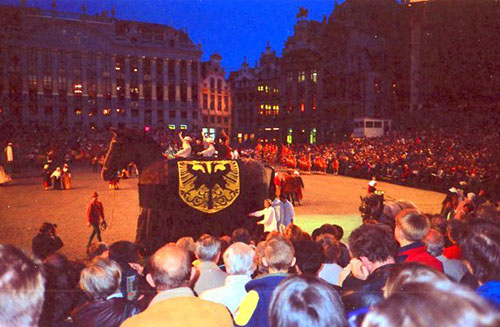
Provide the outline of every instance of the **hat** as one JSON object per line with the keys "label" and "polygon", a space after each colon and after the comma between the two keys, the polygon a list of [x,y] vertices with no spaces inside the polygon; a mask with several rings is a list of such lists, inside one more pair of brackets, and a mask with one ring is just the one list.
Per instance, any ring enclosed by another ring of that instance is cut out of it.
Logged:
{"label": "hat", "polygon": [[296,169],[294,172],[295,175],[299,175],[299,173]]}
{"label": "hat", "polygon": [[374,180],[371,180],[368,184],[369,186],[373,187],[378,183]]}
{"label": "hat", "polygon": [[475,193],[471,192],[467,194],[467,196],[468,200],[472,201],[474,200],[476,196]]}
{"label": "hat", "polygon": [[460,181],[459,184],[462,186],[464,186],[468,184],[464,181]]}
{"label": "hat", "polygon": [[207,143],[212,144],[214,143],[214,139],[210,137],[207,137],[206,140]]}
{"label": "hat", "polygon": [[457,193],[457,189],[454,187],[453,187],[448,190],[448,191],[452,193]]}
{"label": "hat", "polygon": [[98,197],[98,193],[97,192],[93,192],[92,196],[90,197],[95,198],[93,197],[97,198]]}
{"label": "hat", "polygon": [[47,164],[45,164],[44,167],[44,169],[49,169],[49,165]]}

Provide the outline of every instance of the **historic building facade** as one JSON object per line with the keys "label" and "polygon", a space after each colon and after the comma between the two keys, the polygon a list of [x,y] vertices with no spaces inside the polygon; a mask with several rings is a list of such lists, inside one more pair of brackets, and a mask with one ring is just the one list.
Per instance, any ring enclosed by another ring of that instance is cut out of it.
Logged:
{"label": "historic building facade", "polygon": [[107,126],[141,128],[148,126],[168,128],[172,130],[200,130],[202,117],[199,108],[201,89],[201,46],[193,43],[185,32],[168,26],[115,19],[113,10],[110,16],[105,12],[99,15],[87,15],[84,7],[82,15],[57,12],[53,1],[52,11],[22,6],[16,7],[0,6],[0,28],[0,120],[16,124],[34,124],[56,127],[102,128]]}
{"label": "historic building facade", "polygon": [[221,64],[222,57],[217,52],[210,56],[210,61],[202,62],[201,70],[202,84],[202,103],[201,107],[202,111],[202,126],[204,133],[214,136],[224,130],[229,135],[231,132],[231,103],[230,88],[225,79],[225,71]]}
{"label": "historic building facade", "polygon": [[256,91],[255,84],[255,69],[250,67],[245,58],[241,66],[240,70],[236,71],[230,72],[228,81],[230,85],[231,93],[231,103],[233,132],[232,137],[233,141],[240,143],[245,143],[252,142],[255,138],[257,127],[257,112],[255,109],[255,95]]}

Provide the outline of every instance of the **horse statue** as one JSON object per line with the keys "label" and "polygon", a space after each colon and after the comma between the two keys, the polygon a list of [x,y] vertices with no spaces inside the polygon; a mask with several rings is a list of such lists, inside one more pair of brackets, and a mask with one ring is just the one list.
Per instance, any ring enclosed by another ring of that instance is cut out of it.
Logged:
{"label": "horse statue", "polygon": [[168,242],[177,241],[180,237],[191,236],[196,239],[205,232],[217,236],[229,234],[236,228],[247,228],[251,232],[257,232],[256,218],[248,217],[248,213],[261,209],[268,194],[267,174],[264,167],[256,160],[244,158],[235,160],[208,158],[167,159],[163,156],[161,147],[147,134],[129,130],[112,130],[113,135],[103,167],[102,177],[105,182],[112,179],[131,162],[135,163],[139,173],[138,184],[140,212],[137,227],[136,242],[143,245],[149,250],[154,250]]}
{"label": "horse statue", "polygon": [[360,196],[361,204],[359,208],[363,221],[363,222],[373,220],[387,225],[393,228],[395,227],[395,218],[400,211],[407,209],[416,209],[416,205],[408,200],[385,201],[384,191],[376,191],[364,197]]}

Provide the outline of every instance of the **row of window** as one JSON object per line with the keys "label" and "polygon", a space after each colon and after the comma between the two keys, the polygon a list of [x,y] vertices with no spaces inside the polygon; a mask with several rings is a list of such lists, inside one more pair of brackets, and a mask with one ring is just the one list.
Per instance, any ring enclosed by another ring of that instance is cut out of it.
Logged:
{"label": "row of window", "polygon": [[[226,111],[226,113],[229,109],[228,102],[229,101],[228,96],[217,96],[217,101],[215,101],[215,95],[211,94],[213,95],[210,95],[210,110]],[[203,101],[202,105],[204,110],[208,110],[209,108],[208,98],[208,94],[203,94]],[[217,103],[217,107],[215,106]],[[224,103],[222,101],[223,99]]]}
{"label": "row of window", "polygon": [[229,123],[229,119],[228,117],[224,117],[218,116],[217,117],[213,116],[203,116],[203,123],[206,123],[211,122],[209,123],[214,123],[217,121],[219,124],[223,122],[224,124],[228,124]]}
{"label": "row of window", "polygon": [[[287,72],[287,83],[290,84],[294,81],[295,77],[299,83],[305,82],[306,80],[307,72],[305,71],[300,71],[296,72],[292,71],[288,71],[290,72]],[[318,74],[316,70],[313,70],[307,73],[309,73],[309,80],[313,82],[314,83],[318,82],[317,81]]]}

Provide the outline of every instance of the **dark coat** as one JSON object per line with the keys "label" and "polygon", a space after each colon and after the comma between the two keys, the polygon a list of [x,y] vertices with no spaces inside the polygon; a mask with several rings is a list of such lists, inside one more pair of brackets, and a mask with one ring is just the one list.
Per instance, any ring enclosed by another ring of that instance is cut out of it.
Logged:
{"label": "dark coat", "polygon": [[104,326],[109,327],[119,327],[124,320],[138,313],[137,307],[130,302],[123,298],[114,298],[107,300],[103,300],[92,302],[87,302],[76,310],[73,315],[73,319],[75,326],[88,327],[100,327]]}

